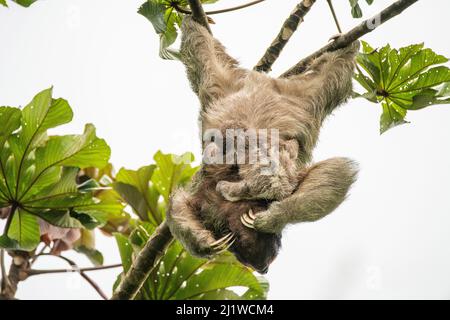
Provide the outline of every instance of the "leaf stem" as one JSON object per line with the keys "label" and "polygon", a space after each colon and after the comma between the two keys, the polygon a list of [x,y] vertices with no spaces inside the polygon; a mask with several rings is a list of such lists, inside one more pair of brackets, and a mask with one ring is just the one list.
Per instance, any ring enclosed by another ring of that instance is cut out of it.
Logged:
{"label": "leaf stem", "polygon": [[[208,15],[213,15],[218,14],[235,11],[246,8],[265,1],[266,0],[257,0],[245,4],[223,9],[211,11],[206,11],[205,14]],[[171,6],[177,11],[184,14],[191,14],[193,13],[189,10],[185,9],[181,7],[176,3],[171,3]]]}
{"label": "leaf stem", "polygon": [[342,33],[342,28],[341,30],[340,24],[338,20],[337,15],[334,8],[332,1],[333,0],[327,0],[327,2],[329,6],[331,12],[336,25],[337,29],[339,33]]}
{"label": "leaf stem", "polygon": [[254,68],[254,70],[261,72],[266,72],[270,71],[273,64],[278,58],[281,52],[284,48],[287,43],[298,27],[304,20],[304,18],[314,4],[316,0],[304,0],[298,3],[292,12],[283,24],[281,29],[278,34]]}
{"label": "leaf stem", "polygon": [[11,207],[9,215],[7,218],[5,226],[3,232],[3,236],[7,236],[12,220],[16,210],[17,210],[18,206],[17,203],[13,203]]}

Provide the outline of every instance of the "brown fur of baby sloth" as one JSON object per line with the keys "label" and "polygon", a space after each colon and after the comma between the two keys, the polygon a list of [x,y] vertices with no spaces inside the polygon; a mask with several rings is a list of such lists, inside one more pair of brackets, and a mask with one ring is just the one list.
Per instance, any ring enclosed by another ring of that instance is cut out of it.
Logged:
{"label": "brown fur of baby sloth", "polygon": [[[281,246],[281,234],[267,233],[258,232],[243,225],[240,219],[243,212],[247,212],[251,209],[256,215],[262,211],[267,210],[269,202],[262,200],[254,200],[231,202],[222,197],[216,190],[216,184],[225,178],[238,180],[239,178],[235,169],[230,165],[212,166],[203,167],[197,174],[189,188],[176,190],[169,212],[180,212],[192,214],[194,219],[185,220],[186,227],[200,228],[209,232],[205,240],[210,238],[219,239],[230,233],[234,235],[234,241],[228,249],[241,263],[252,268],[261,273],[266,273],[271,262],[275,259]],[[184,234],[180,236],[178,228],[173,230],[187,250],[193,254],[202,257],[211,257],[217,253],[207,242],[192,240]],[[171,218],[180,216],[176,215],[168,215],[168,221],[170,226]],[[176,201],[181,197],[186,197],[187,201]],[[201,222],[197,224],[188,225],[195,221]],[[198,246],[201,242],[205,246]]]}

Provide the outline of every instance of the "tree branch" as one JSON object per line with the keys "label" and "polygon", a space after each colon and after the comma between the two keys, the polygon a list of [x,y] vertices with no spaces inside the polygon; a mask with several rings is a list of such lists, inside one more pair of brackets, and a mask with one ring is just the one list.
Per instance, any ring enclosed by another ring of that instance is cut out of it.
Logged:
{"label": "tree branch", "polygon": [[119,286],[113,295],[112,300],[132,300],[137,294],[149,275],[156,262],[163,254],[165,249],[172,241],[173,237],[165,220],[154,232],[140,252],[134,261],[131,267],[123,278]]}
{"label": "tree branch", "polygon": [[30,276],[48,274],[62,273],[81,272],[86,272],[103,270],[122,267],[122,264],[115,264],[111,265],[102,266],[94,267],[90,267],[75,269],[50,269],[46,270],[32,269],[27,270],[26,273]]}
{"label": "tree branch", "polygon": [[200,0],[188,0],[189,5],[192,13],[192,17],[199,23],[205,27],[210,33],[212,33],[208,23],[208,20],[201,3]]}
{"label": "tree branch", "polygon": [[[211,11],[206,11],[205,14],[208,15],[212,15],[224,13],[238,10],[246,8],[265,1],[266,0],[257,0],[241,5],[224,9],[215,10]],[[192,11],[185,9],[181,7],[176,3],[171,4],[171,6],[177,11],[184,14],[192,14]]]}
{"label": "tree branch", "polygon": [[0,252],[0,269],[1,273],[0,293],[1,295],[4,290],[9,284],[8,282],[8,278],[6,270],[4,258],[5,254],[5,250],[1,249]]}
{"label": "tree branch", "polygon": [[[66,257],[59,255],[45,254],[40,255],[42,256],[46,255],[54,257],[59,258],[65,261],[72,267],[72,271],[70,272],[78,272],[82,278],[86,280],[97,292],[104,300],[108,300],[107,296],[102,290],[97,283],[93,280],[87,275],[86,275],[84,271],[87,271],[88,268],[83,269],[79,268],[77,264],[72,260]],[[33,271],[40,271],[38,270],[33,270],[29,269],[25,271],[28,277],[30,275],[35,275],[39,273],[33,273]],[[39,270],[42,271],[40,274],[49,273],[53,273],[51,272],[44,272],[47,271],[51,271],[49,270]],[[99,267],[94,267],[97,268]],[[69,271],[64,271],[67,272]]]}
{"label": "tree branch", "polygon": [[331,12],[336,25],[337,29],[339,33],[342,33],[342,30],[339,22],[333,5],[332,0],[327,0],[327,2],[329,6]]}
{"label": "tree branch", "polygon": [[0,295],[0,299],[5,299],[9,300],[14,299],[16,294],[19,282],[26,279],[27,275],[24,271],[29,268],[29,256],[27,252],[19,251],[14,251],[13,253],[12,260],[7,277],[7,278],[4,282],[4,287]]}
{"label": "tree branch", "polygon": [[298,4],[284,23],[280,31],[272,43],[263,56],[259,61],[254,68],[254,70],[262,72],[267,72],[271,70],[271,67],[276,60],[287,43],[300,24],[304,21],[304,18],[314,4],[316,0],[304,0]]}
{"label": "tree branch", "polygon": [[302,60],[290,69],[281,75],[280,77],[287,77],[302,73],[312,61],[326,52],[334,51],[347,46],[358,39],[374,30],[382,24],[401,13],[410,6],[417,2],[419,0],[399,0],[394,3],[373,17],[364,21],[347,33],[341,36],[333,42],[325,46]]}

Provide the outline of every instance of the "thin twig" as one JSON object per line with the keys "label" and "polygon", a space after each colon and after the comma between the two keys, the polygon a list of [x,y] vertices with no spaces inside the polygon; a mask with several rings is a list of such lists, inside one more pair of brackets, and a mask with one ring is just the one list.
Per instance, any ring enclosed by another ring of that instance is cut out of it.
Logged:
{"label": "thin twig", "polygon": [[[249,7],[265,1],[266,0],[257,0],[245,4],[232,7],[224,9],[215,10],[211,11],[206,11],[205,14],[208,15],[212,15],[230,12],[235,11]],[[186,14],[191,14],[193,13],[189,10],[185,9],[181,7],[176,3],[172,4],[172,6],[175,10],[181,13]]]}
{"label": "thin twig", "polygon": [[156,262],[163,254],[166,247],[170,244],[173,239],[173,237],[165,220],[153,233],[134,261],[131,267],[123,278],[119,286],[113,295],[112,300],[132,300],[137,294],[149,275]]}
{"label": "thin twig", "polygon": [[108,297],[103,291],[97,283],[91,278],[83,272],[80,272],[81,277],[85,279],[97,292],[104,300],[108,300],[109,299]]}
{"label": "thin twig", "polygon": [[208,23],[208,20],[201,3],[200,0],[188,0],[189,5],[191,10],[192,17],[199,23],[205,27],[209,32],[210,33],[212,33]]}
{"label": "thin twig", "polygon": [[19,282],[26,279],[26,274],[23,272],[29,268],[29,255],[27,252],[19,251],[9,252],[13,254],[12,259],[7,276],[7,281],[3,283],[5,286],[2,291],[0,295],[1,299],[14,299],[17,291]]}
{"label": "thin twig", "polygon": [[[60,272],[78,272],[82,278],[86,280],[97,292],[104,300],[108,300],[107,296],[102,290],[97,283],[93,280],[87,275],[85,274],[86,269],[91,269],[102,270],[97,267],[80,269],[78,266],[75,262],[68,258],[60,255],[42,254],[39,256],[44,256],[46,255],[56,257],[61,259],[65,261],[72,267],[72,271],[66,270]],[[28,275],[29,276],[33,275],[42,274],[57,273],[55,272],[47,272],[50,271],[56,271],[54,270],[36,270],[30,269],[26,271]]]}
{"label": "thin twig", "polygon": [[303,73],[307,68],[307,67],[312,61],[326,52],[334,51],[345,47],[349,45],[366,34],[370,33],[382,24],[394,17],[402,13],[406,9],[418,1],[419,0],[399,0],[394,3],[373,17],[364,21],[347,33],[342,35],[334,41],[328,44],[299,62],[294,66],[280,76],[281,77],[287,77]]}
{"label": "thin twig", "polygon": [[110,269],[122,267],[122,264],[115,264],[111,265],[102,266],[94,267],[89,267],[77,269],[50,269],[46,270],[32,269],[27,270],[27,274],[30,276],[48,274],[63,273],[84,272],[96,271]]}
{"label": "thin twig", "polygon": [[30,262],[31,267],[37,259],[38,258],[46,253],[43,252],[49,247],[45,244],[44,245],[39,252],[36,253],[33,257]]}
{"label": "thin twig", "polygon": [[339,33],[342,33],[342,30],[339,22],[333,5],[332,0],[327,0],[327,2],[329,6],[331,12],[333,16],[333,18],[335,22],[337,29]]}
{"label": "thin twig", "polygon": [[299,25],[303,22],[306,15],[310,10],[316,0],[303,0],[297,5],[290,15],[283,24],[282,28],[267,50],[263,56],[259,61],[254,68],[254,70],[262,72],[266,72],[270,71],[273,64],[277,59],[294,32],[296,31]]}

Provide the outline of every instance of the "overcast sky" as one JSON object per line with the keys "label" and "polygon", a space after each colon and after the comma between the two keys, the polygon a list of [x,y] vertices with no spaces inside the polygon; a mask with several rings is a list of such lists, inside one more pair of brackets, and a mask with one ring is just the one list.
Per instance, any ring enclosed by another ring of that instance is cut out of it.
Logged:
{"label": "overcast sky", "polygon": [[[269,297],[274,299],[329,298],[450,298],[450,150],[450,106],[436,106],[407,115],[410,123],[379,136],[379,119],[381,107],[363,100],[353,100],[341,108],[325,123],[319,144],[314,153],[316,161],[336,156],[346,156],[356,159],[361,165],[360,176],[348,200],[330,216],[316,223],[291,226],[284,234],[282,251],[266,276],[271,286]],[[95,124],[100,137],[105,138],[112,148],[112,161],[117,169],[123,166],[134,169],[152,162],[152,155],[158,150],[175,153],[192,151],[198,156],[200,152],[197,123],[198,101],[190,89],[181,64],[173,61],[163,61],[158,56],[158,40],[150,23],[135,12],[143,0],[42,0],[26,10],[11,3],[9,10],[0,6],[0,105],[23,106],[39,91],[53,85],[55,96],[68,99],[75,112],[74,122],[52,131],[57,134],[80,132],[87,121]],[[214,16],[213,32],[245,66],[251,68],[260,57],[298,0],[268,0],[262,4],[237,12]],[[450,58],[450,45],[448,39],[450,2],[446,0],[420,1],[401,15],[364,38],[376,48],[390,43],[394,48],[422,42],[437,52]],[[301,58],[321,47],[336,30],[325,1],[319,0],[272,69],[276,76]],[[17,297],[33,299],[98,299],[97,293],[74,274],[33,277],[21,284]],[[107,264],[120,262],[113,238],[98,237],[98,247],[105,254]],[[343,29],[348,30],[359,21],[351,18],[348,0],[334,0]],[[119,269],[91,273],[108,294]],[[374,14],[393,1],[377,0],[371,7],[360,1],[367,16]],[[36,264],[37,268],[59,268],[67,266],[53,258],[47,258]],[[247,0],[226,0],[209,8],[221,8],[243,3]],[[82,266],[90,264],[84,257],[69,253]]]}

